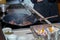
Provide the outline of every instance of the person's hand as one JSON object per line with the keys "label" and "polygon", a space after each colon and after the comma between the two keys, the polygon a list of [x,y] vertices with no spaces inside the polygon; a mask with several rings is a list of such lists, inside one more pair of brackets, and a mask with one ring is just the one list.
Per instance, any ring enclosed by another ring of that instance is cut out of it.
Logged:
{"label": "person's hand", "polygon": [[44,0],[37,0],[37,2],[42,2]]}

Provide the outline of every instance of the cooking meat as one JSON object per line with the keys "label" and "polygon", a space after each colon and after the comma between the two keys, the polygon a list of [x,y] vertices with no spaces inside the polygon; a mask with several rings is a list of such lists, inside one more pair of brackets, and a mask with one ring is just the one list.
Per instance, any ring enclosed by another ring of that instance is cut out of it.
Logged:
{"label": "cooking meat", "polygon": [[22,25],[28,25],[33,24],[31,22],[27,21],[26,21],[22,23],[24,24]]}
{"label": "cooking meat", "polygon": [[29,15],[21,13],[11,13],[13,14],[8,14],[3,18],[4,22],[6,22],[10,24],[21,26],[25,26],[35,23],[37,21],[35,16],[33,15]]}
{"label": "cooking meat", "polygon": [[13,24],[16,24],[13,20],[8,23],[15,25]]}

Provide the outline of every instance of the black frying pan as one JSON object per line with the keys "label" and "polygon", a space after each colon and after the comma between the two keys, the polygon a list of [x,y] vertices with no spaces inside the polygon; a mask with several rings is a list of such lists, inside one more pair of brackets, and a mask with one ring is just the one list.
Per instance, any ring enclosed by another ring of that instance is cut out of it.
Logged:
{"label": "black frying pan", "polygon": [[5,25],[9,25],[20,26],[18,27],[22,26],[26,26],[34,24],[37,22],[37,17],[36,19],[35,15],[32,14],[30,15],[22,13],[12,12],[14,11],[10,12],[12,11],[6,13],[8,14],[4,17],[3,17],[2,21]]}

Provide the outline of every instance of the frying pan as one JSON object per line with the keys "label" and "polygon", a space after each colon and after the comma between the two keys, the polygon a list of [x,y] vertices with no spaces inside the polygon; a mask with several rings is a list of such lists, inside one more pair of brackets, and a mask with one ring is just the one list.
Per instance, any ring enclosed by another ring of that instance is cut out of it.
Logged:
{"label": "frying pan", "polygon": [[4,16],[2,20],[5,24],[6,22],[6,26],[8,24],[12,25],[21,26],[26,26],[31,25],[37,22],[37,18],[32,14],[31,13],[29,10],[23,9],[10,9],[7,11],[7,15]]}

